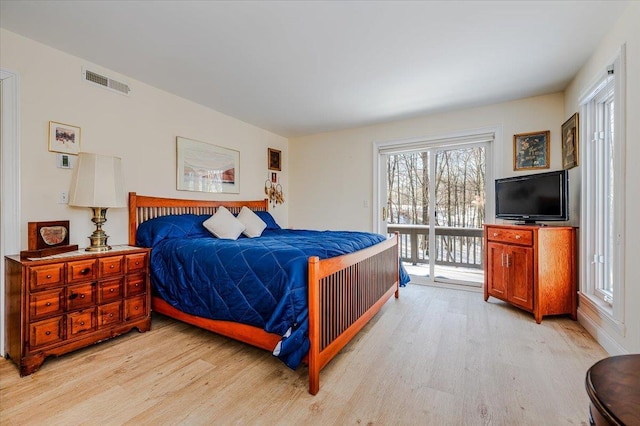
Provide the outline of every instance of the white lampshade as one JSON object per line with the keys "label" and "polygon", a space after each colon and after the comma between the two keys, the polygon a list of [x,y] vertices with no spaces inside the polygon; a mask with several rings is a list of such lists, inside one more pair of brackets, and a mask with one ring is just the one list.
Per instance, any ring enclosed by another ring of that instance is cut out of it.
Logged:
{"label": "white lampshade", "polygon": [[110,208],[111,207],[126,207],[126,196],[124,187],[121,163],[121,159],[117,157],[81,152],[76,163],[76,172],[72,180],[69,197],[69,205],[73,206]]}

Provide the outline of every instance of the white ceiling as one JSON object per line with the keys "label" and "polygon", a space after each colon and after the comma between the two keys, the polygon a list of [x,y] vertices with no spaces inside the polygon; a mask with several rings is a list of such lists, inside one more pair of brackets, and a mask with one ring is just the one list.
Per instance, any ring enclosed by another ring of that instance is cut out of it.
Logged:
{"label": "white ceiling", "polygon": [[193,101],[275,133],[289,137],[365,125],[520,98],[562,91],[630,2],[606,1],[313,1],[52,1],[0,0],[0,25],[4,28]]}

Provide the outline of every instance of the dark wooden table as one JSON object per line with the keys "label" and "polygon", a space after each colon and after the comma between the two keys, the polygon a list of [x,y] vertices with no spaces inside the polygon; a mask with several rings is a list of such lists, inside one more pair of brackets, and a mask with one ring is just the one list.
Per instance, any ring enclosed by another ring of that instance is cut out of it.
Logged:
{"label": "dark wooden table", "polygon": [[591,401],[590,412],[591,424],[599,425],[640,425],[640,354],[632,355],[615,356],[603,359],[595,364],[586,372],[586,389]]}

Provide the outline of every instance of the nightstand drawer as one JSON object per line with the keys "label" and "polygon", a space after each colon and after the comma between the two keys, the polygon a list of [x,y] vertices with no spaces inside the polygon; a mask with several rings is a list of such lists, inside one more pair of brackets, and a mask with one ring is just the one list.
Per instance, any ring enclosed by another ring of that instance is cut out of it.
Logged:
{"label": "nightstand drawer", "polygon": [[145,271],[147,262],[147,253],[142,253],[138,254],[126,255],[127,272],[129,273],[139,271]]}
{"label": "nightstand drawer", "polygon": [[113,301],[121,299],[123,296],[122,283],[123,279],[121,278],[109,280],[100,281],[98,285],[98,303],[102,304]]}
{"label": "nightstand drawer", "polygon": [[59,342],[63,340],[63,317],[57,317],[50,319],[41,321],[30,324],[30,330],[29,337],[30,347],[32,348]]}
{"label": "nightstand drawer", "polygon": [[116,302],[106,305],[102,305],[98,307],[98,327],[103,327],[118,323],[121,321],[122,313],[122,302]]}
{"label": "nightstand drawer", "polygon": [[62,285],[64,282],[64,266],[63,262],[58,264],[40,266],[36,266],[28,268],[29,280],[31,290],[36,290],[47,287],[58,285]]}
{"label": "nightstand drawer", "polygon": [[523,230],[507,229],[491,227],[487,227],[487,237],[489,241],[495,241],[499,242],[512,243],[524,245],[533,245],[533,231],[524,229]]}
{"label": "nightstand drawer", "polygon": [[70,286],[67,289],[67,308],[69,311],[95,305],[95,283],[89,283],[80,285]]}
{"label": "nightstand drawer", "polygon": [[146,290],[146,282],[147,278],[146,274],[139,274],[135,275],[127,276],[126,281],[127,282],[126,286],[127,288],[126,293],[126,297],[130,297],[144,293]]}
{"label": "nightstand drawer", "polygon": [[124,273],[124,256],[117,256],[115,257],[102,258],[98,260],[99,270],[99,277],[106,277],[111,276],[120,275]]}
{"label": "nightstand drawer", "polygon": [[130,321],[135,319],[146,315],[146,296],[142,295],[134,298],[126,299],[124,303],[125,309],[125,321]]}
{"label": "nightstand drawer", "polygon": [[95,309],[89,309],[72,313],[67,315],[67,339],[71,338],[83,333],[89,332],[94,330],[96,325]]}
{"label": "nightstand drawer", "polygon": [[64,309],[64,289],[61,288],[56,290],[33,293],[29,297],[30,320],[37,320],[45,317],[63,313]]}
{"label": "nightstand drawer", "polygon": [[83,260],[81,261],[67,262],[67,283],[71,283],[91,280],[95,280],[97,276],[96,260]]}

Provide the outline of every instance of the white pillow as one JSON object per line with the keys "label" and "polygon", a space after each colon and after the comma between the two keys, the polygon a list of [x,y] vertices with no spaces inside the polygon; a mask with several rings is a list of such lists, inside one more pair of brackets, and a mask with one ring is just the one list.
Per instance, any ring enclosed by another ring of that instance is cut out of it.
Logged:
{"label": "white pillow", "polygon": [[236,218],[245,226],[244,235],[250,238],[259,237],[267,226],[265,222],[256,214],[246,206],[243,206],[240,212]]}
{"label": "white pillow", "polygon": [[245,229],[245,226],[227,209],[223,206],[220,206],[217,210],[215,214],[205,221],[203,222],[203,226],[218,238],[236,240]]}

